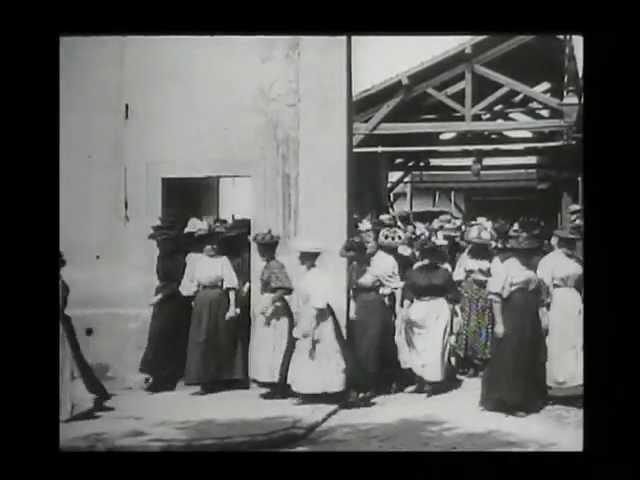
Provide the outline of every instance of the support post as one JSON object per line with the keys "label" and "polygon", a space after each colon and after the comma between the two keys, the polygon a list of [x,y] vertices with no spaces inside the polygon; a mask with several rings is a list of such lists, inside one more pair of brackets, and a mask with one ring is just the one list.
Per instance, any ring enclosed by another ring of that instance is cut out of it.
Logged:
{"label": "support post", "polygon": [[472,118],[472,108],[473,104],[472,91],[472,63],[470,62],[465,65],[465,107],[464,105],[465,122],[471,122]]}
{"label": "support post", "polygon": [[582,176],[578,176],[578,202],[581,207],[583,206],[583,185]]}
{"label": "support post", "polygon": [[410,179],[409,183],[407,185],[407,210],[412,213],[413,207],[413,183],[411,182],[412,178],[411,179],[412,175],[410,175],[409,179]]}

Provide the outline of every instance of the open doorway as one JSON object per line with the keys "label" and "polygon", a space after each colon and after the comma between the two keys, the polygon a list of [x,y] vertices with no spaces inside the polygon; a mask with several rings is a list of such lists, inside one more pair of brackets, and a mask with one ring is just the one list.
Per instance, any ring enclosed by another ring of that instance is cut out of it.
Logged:
{"label": "open doorway", "polygon": [[228,257],[234,268],[241,284],[248,282],[250,275],[250,247],[251,223],[253,212],[252,178],[247,176],[203,176],[199,177],[162,177],[162,215],[177,218],[184,228],[189,220],[194,217],[204,221],[217,219],[226,220],[228,227],[221,239],[221,253]]}

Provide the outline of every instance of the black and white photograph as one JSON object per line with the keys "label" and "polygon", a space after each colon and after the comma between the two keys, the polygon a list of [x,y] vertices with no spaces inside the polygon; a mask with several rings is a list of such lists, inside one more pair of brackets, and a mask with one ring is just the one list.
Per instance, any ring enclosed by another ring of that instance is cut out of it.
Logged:
{"label": "black and white photograph", "polygon": [[64,451],[255,451],[582,452],[584,448],[583,277],[584,273],[583,36],[565,32],[524,35],[424,34],[59,35],[59,450]]}

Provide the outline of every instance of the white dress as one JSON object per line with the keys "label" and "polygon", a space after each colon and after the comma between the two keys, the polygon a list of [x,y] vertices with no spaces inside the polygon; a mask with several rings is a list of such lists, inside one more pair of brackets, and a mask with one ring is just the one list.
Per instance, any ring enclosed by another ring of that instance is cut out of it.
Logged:
{"label": "white dress", "polygon": [[[283,264],[276,260],[271,260],[263,269],[261,276],[261,292],[252,325],[249,353],[249,377],[256,381],[266,383],[274,383],[278,382],[283,361],[289,339],[289,321],[284,299],[272,304],[274,293],[277,289],[293,290],[289,277]],[[266,315],[262,313],[265,308],[269,309]]]}
{"label": "white dress", "polygon": [[547,385],[553,388],[577,387],[583,385],[583,302],[579,292],[574,286],[577,279],[583,272],[583,268],[579,263],[565,255],[561,250],[555,250],[540,261],[537,274],[547,285],[551,291],[551,301],[549,311],[549,329],[547,337],[547,363],[546,367]]}
{"label": "white dress", "polygon": [[[297,288],[299,304],[297,310],[294,334],[297,340],[288,375],[288,382],[294,392],[301,394],[337,393],[344,390],[346,385],[345,370],[345,362],[337,340],[333,324],[328,312],[327,305],[329,300],[327,294],[330,289],[331,281],[325,273],[315,267],[305,273]],[[322,317],[318,327],[314,329],[317,313]]]}
{"label": "white dress", "polygon": [[445,379],[448,359],[451,309],[445,298],[430,297],[423,299],[416,299],[406,312],[399,316],[396,334],[396,342],[398,349],[398,356],[402,368],[408,368],[427,382],[440,382]]}

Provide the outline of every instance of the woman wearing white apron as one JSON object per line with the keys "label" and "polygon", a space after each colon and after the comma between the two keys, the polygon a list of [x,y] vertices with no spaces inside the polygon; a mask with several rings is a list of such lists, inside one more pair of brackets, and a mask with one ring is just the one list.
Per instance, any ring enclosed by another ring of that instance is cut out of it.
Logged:
{"label": "woman wearing white apron", "polygon": [[288,382],[294,392],[304,401],[328,394],[337,394],[343,392],[346,386],[346,367],[328,307],[328,292],[331,288],[331,280],[326,273],[316,268],[316,261],[321,252],[320,248],[312,242],[298,242],[299,260],[305,271],[299,285],[296,288],[300,304],[296,313],[296,326],[293,333],[297,340],[289,371]]}
{"label": "woman wearing white apron", "polygon": [[254,235],[254,241],[257,245],[259,253],[265,264],[260,276],[260,298],[251,334],[249,358],[251,379],[270,388],[262,397],[268,399],[283,398],[287,396],[286,376],[294,345],[294,340],[292,336],[293,320],[290,308],[285,296],[292,294],[293,288],[285,267],[275,256],[277,247],[279,243],[279,237],[269,232]]}
{"label": "woman wearing white apron", "polygon": [[583,301],[578,287],[583,273],[583,267],[576,257],[576,242],[581,237],[578,231],[566,230],[556,230],[555,235],[558,239],[557,249],[552,253],[554,262],[546,262],[539,267],[537,274],[547,285],[551,292],[548,321],[546,378],[550,397],[581,397],[583,388]]}
{"label": "woman wearing white apron", "polygon": [[[409,369],[416,375],[416,386],[413,391],[430,395],[445,391],[453,378],[453,370],[449,360],[450,337],[452,333],[452,308],[447,299],[456,290],[451,273],[437,262],[431,261],[415,268],[407,276],[405,286],[411,305],[402,312],[398,319],[395,338],[398,350],[398,355],[401,366]],[[423,252],[426,257],[435,257],[434,252],[439,247],[435,246],[423,246]]]}

